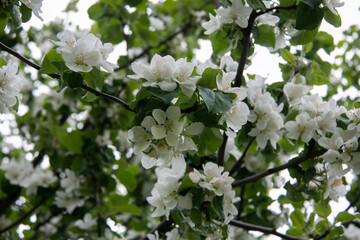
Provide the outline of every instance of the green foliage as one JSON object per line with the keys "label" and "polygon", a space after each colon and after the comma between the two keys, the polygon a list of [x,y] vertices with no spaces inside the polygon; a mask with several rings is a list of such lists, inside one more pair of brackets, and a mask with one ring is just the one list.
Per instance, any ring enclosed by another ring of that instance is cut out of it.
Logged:
{"label": "green foliage", "polygon": [[205,103],[210,113],[216,113],[225,112],[231,108],[232,106],[232,98],[230,94],[219,91],[213,91],[207,88],[206,88],[199,86],[199,92]]}

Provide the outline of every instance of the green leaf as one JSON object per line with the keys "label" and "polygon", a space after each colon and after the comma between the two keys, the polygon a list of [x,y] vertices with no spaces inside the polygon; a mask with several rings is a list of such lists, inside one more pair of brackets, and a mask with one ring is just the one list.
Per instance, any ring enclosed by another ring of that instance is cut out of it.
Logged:
{"label": "green leaf", "polygon": [[19,28],[20,27],[22,22],[21,18],[21,14],[18,6],[17,5],[13,5],[13,7],[11,13],[10,13],[13,24],[15,28]]}
{"label": "green leaf", "polygon": [[301,192],[300,192],[289,182],[287,182],[284,187],[287,191],[286,195],[289,200],[293,202],[297,202],[304,201],[304,197],[302,196]]}
{"label": "green leaf", "polygon": [[84,143],[82,138],[82,134],[81,132],[76,130],[69,133],[64,130],[65,129],[59,128],[56,131],[56,135],[58,139],[66,149],[75,153],[81,154],[82,152],[82,147]]}
{"label": "green leaf", "polygon": [[200,207],[202,204],[203,203],[205,194],[203,190],[198,188],[194,188],[191,190],[192,196],[193,194],[192,201],[192,205],[196,207]]}
{"label": "green leaf", "polygon": [[331,213],[331,208],[327,201],[322,200],[321,202],[317,203],[315,203],[314,208],[316,212],[319,216],[323,218],[327,218]]}
{"label": "green leaf", "polygon": [[117,211],[125,213],[128,213],[133,215],[140,216],[143,214],[142,210],[134,204],[125,204],[123,205],[119,205],[116,207]]}
{"label": "green leaf", "polygon": [[[100,90],[101,92],[104,81],[104,77],[102,72],[97,68],[93,68],[89,73],[85,73],[84,76],[84,80],[88,86],[94,89],[99,90]],[[96,95],[93,94],[89,92],[88,92],[81,98],[84,100],[88,102],[92,102],[93,101],[97,98]]]}
{"label": "green leaf", "polygon": [[95,3],[97,4],[93,4],[87,11],[88,14],[90,19],[95,20],[102,18],[106,13],[107,11],[108,6],[103,4],[104,3]]}
{"label": "green leaf", "polygon": [[171,102],[177,94],[178,93],[180,88],[179,89],[179,85],[176,89],[170,92],[164,91],[159,88],[152,87],[148,87],[147,89],[152,95],[157,97],[161,99],[167,104]]}
{"label": "green leaf", "polygon": [[223,138],[221,134],[219,129],[215,128],[207,128],[201,133],[200,137],[199,144],[198,143],[199,149],[198,153],[200,156],[204,156],[212,154],[216,152],[222,144]]}
{"label": "green leaf", "polygon": [[297,58],[286,49],[280,49],[280,53],[282,58],[289,63],[294,64],[296,59]]}
{"label": "green leaf", "polygon": [[266,9],[266,7],[262,0],[247,0],[247,2],[251,8],[256,9],[254,10],[258,10],[265,11]]}
{"label": "green leaf", "polygon": [[316,175],[316,169],[313,167],[310,168],[305,171],[304,177],[303,175],[303,180],[305,183],[309,183],[311,179],[312,180]]}
{"label": "green leaf", "polygon": [[300,2],[305,4],[311,7],[312,8],[317,8],[322,2],[322,0],[300,0]]}
{"label": "green leaf", "polygon": [[190,219],[197,225],[201,225],[202,221],[202,212],[201,210],[196,208],[192,208],[190,214]]}
{"label": "green leaf", "polygon": [[63,58],[62,57],[59,53],[57,53],[55,49],[51,50],[45,55],[45,56],[42,62],[40,71],[39,72],[43,74],[49,74],[58,73],[59,71],[57,67],[52,63],[55,62],[64,62]]}
{"label": "green leaf", "polygon": [[196,185],[191,181],[191,180],[189,176],[190,175],[186,175],[184,179],[182,181],[181,185],[179,186],[178,193],[181,195],[186,195],[187,190],[188,190],[193,187]]}
{"label": "green leaf", "polygon": [[290,40],[290,42],[294,45],[302,45],[306,44],[310,42],[316,37],[318,30],[319,29],[316,29],[312,30],[302,30],[298,31],[295,35],[294,34]]}
{"label": "green leaf", "polygon": [[64,71],[62,75],[62,79],[66,84],[68,86],[72,89],[78,88],[81,87],[81,86],[83,82],[83,76],[80,74],[79,73],[67,70],[68,71]]}
{"label": "green leaf", "polygon": [[136,188],[137,182],[136,176],[128,169],[128,170],[123,169],[119,169],[114,173],[117,178],[129,191],[133,191]]}
{"label": "green leaf", "polygon": [[15,96],[16,100],[16,104],[11,108],[16,112],[18,112],[19,104],[19,100],[17,96]]}
{"label": "green leaf", "polygon": [[305,222],[304,217],[302,213],[299,209],[295,209],[294,212],[291,213],[290,217],[292,222],[294,226],[301,229],[305,224]]}
{"label": "green leaf", "polygon": [[324,12],[322,8],[316,7],[312,7],[305,3],[301,2],[300,2],[297,8],[296,23],[295,28],[299,30],[313,30],[318,28],[324,16]]}
{"label": "green leaf", "polygon": [[7,19],[9,18],[5,17],[1,17],[0,20],[0,33],[2,33],[5,28],[7,24]]}
{"label": "green leaf", "polygon": [[203,99],[210,113],[215,113],[225,112],[232,108],[232,98],[230,94],[219,91],[213,91],[207,88],[206,88],[199,86],[198,88],[201,96]]}
{"label": "green leaf", "polygon": [[339,222],[346,222],[351,221],[355,219],[355,216],[346,211],[344,212],[340,212],[336,217],[336,221]]}
{"label": "green leaf", "polygon": [[217,75],[220,74],[222,75],[222,70],[219,69],[207,68],[203,73],[201,78],[197,83],[198,86],[202,86],[210,89],[214,89],[217,88],[216,79]]}
{"label": "green leaf", "polygon": [[223,219],[224,218],[223,203],[223,196],[215,196],[213,199],[212,204],[213,202],[212,206],[214,209],[216,213],[219,217]]}
{"label": "green leaf", "polygon": [[21,15],[21,19],[23,23],[28,22],[30,19],[32,15],[32,13],[31,9],[28,8],[25,4],[21,4],[20,9]]}
{"label": "green leaf", "polygon": [[256,28],[258,30],[254,32],[255,43],[267,47],[273,47],[275,46],[276,38],[274,31],[274,28],[275,27],[264,24]]}
{"label": "green leaf", "polygon": [[326,7],[324,9],[324,17],[326,21],[332,25],[337,28],[341,26],[342,23],[340,15],[338,13],[337,15],[335,14],[330,10]]}

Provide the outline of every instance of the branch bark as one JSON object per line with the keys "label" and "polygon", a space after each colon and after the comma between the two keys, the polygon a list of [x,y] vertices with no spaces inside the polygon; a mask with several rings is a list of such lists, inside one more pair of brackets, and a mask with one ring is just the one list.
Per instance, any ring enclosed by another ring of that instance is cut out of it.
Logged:
{"label": "branch bark", "polygon": [[[101,96],[102,97],[113,101],[121,105],[126,109],[130,111],[135,112],[126,102],[121,99],[111,95],[98,91],[83,84],[81,88],[92,93],[97,96]],[[0,49],[7,52],[20,60],[26,64],[32,67],[37,70],[41,70],[41,66],[37,64],[26,58],[12,49],[8,47],[1,42],[0,43]],[[59,79],[62,77],[58,74],[49,74],[47,75],[55,79]]]}
{"label": "branch bark", "polygon": [[256,138],[255,137],[251,139],[246,147],[243,152],[241,156],[233,166],[231,169],[229,173],[229,175],[233,175],[243,163],[244,162],[244,158],[246,157],[247,152],[250,147],[252,143]]}
{"label": "branch bark", "polygon": [[242,228],[248,230],[258,231],[262,232],[266,234],[271,234],[283,238],[281,239],[292,240],[305,240],[303,239],[302,239],[288,235],[277,232],[276,229],[251,224],[240,221],[235,220],[231,220],[229,224],[234,226]]}
{"label": "branch bark", "polygon": [[324,149],[315,152],[311,152],[301,157],[297,157],[291,160],[287,163],[264,171],[260,173],[237,181],[232,184],[233,187],[236,187],[241,186],[245,184],[258,181],[260,179],[272,174],[282,171],[282,170],[290,168],[299,164],[309,159],[317,157],[325,153],[327,151]]}

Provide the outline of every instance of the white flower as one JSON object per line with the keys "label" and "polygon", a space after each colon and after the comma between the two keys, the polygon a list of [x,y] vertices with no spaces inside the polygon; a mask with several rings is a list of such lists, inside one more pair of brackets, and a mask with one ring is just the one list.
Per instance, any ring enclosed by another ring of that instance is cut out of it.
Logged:
{"label": "white flower", "polygon": [[162,58],[159,54],[155,54],[152,59],[149,65],[142,63],[138,62],[134,62],[131,67],[135,75],[130,75],[127,77],[134,79],[143,79],[148,80],[141,84],[145,87],[152,87],[159,86],[162,90],[167,91],[171,91],[175,90],[177,86],[176,82],[172,81],[173,76],[176,66],[174,58],[168,55]]}
{"label": "white flower", "polygon": [[267,14],[263,14],[258,17],[257,20],[260,24],[264,24],[272,26],[276,26],[277,22],[278,23],[280,19],[279,17],[269,13],[265,13]]}
{"label": "white flower", "polygon": [[113,50],[112,45],[111,43],[107,43],[103,44],[99,41],[98,42],[98,48],[102,58],[101,57],[100,66],[102,67],[107,71],[110,73],[112,73],[117,66],[116,64],[111,63],[107,61],[106,61],[109,56],[109,55]]}
{"label": "white flower", "polygon": [[347,128],[348,130],[352,130],[356,128],[358,132],[359,131],[360,133],[360,109],[355,109],[351,111],[348,111],[346,114],[346,115],[351,121]]}
{"label": "white flower", "polygon": [[83,230],[88,230],[92,228],[92,227],[96,225],[97,221],[96,219],[91,216],[92,215],[88,213],[84,216],[83,220],[78,220],[73,224]]}
{"label": "white flower", "polygon": [[128,132],[129,140],[134,143],[134,153],[138,155],[149,147],[152,140],[151,128],[156,124],[155,120],[150,116],[146,116],[143,120],[141,124],[141,126],[136,126],[129,130]]}
{"label": "white flower", "polygon": [[24,183],[24,179],[25,179],[29,176],[30,176],[33,170],[31,163],[25,160],[19,161],[12,160],[8,162],[2,162],[0,166],[1,170],[5,171],[5,178],[9,180],[11,184],[16,185],[20,185],[21,187]]}
{"label": "white flower", "polygon": [[224,23],[231,23],[235,22],[239,27],[246,28],[248,25],[248,18],[253,10],[249,7],[243,5],[242,0],[233,0],[231,6],[226,8],[220,8],[216,10],[215,11],[219,17],[221,22]]}
{"label": "white flower", "polygon": [[184,121],[186,124],[181,135],[180,141],[178,142],[177,149],[180,151],[185,151],[192,150],[197,151],[198,149],[196,145],[192,139],[192,136],[197,135],[198,135],[203,131],[204,127],[204,125],[200,122],[196,122],[189,125],[188,126],[186,122],[186,118],[185,117]]}
{"label": "white flower", "polygon": [[175,146],[178,142],[179,140],[179,136],[183,129],[183,123],[178,121],[181,115],[181,113],[180,108],[176,106],[170,106],[165,112],[159,109],[154,109],[152,113],[152,114],[154,118],[158,124],[151,127],[151,131],[155,139],[160,139],[165,138],[166,142],[169,146]]}
{"label": "white flower", "polygon": [[165,234],[167,238],[165,239],[168,240],[180,240],[182,239],[178,231],[179,230],[175,228]]}
{"label": "white flower", "polygon": [[351,240],[360,240],[360,229],[353,224],[350,224],[346,229],[345,227],[344,236]]}
{"label": "white flower", "polygon": [[16,62],[12,62],[11,59],[8,63],[0,68],[0,113],[3,113],[7,111],[7,109],[15,105],[17,101],[17,98],[15,98],[19,95],[20,81],[20,77],[16,75],[18,68],[18,63]]}
{"label": "white flower", "polygon": [[189,172],[189,177],[193,183],[199,184],[198,183],[200,182],[202,174],[201,176],[201,173],[196,169],[194,169],[194,171],[190,173]]}
{"label": "white flower", "polygon": [[298,84],[290,82],[289,82],[284,85],[283,91],[289,102],[291,106],[295,105],[300,104],[301,98],[311,90],[311,87],[304,84]]}
{"label": "white flower", "polygon": [[32,11],[36,17],[37,17],[42,21],[43,21],[42,17],[38,14],[43,12],[41,10],[42,5],[42,1],[44,0],[21,0],[21,2],[25,4],[28,8],[32,9]]}
{"label": "white flower", "polygon": [[214,16],[210,13],[209,12],[210,20],[207,22],[202,23],[202,27],[207,30],[204,33],[208,35],[212,34],[212,33],[217,31],[222,27],[222,23],[217,15],[215,16]]}
{"label": "white flower", "polygon": [[331,11],[333,14],[338,15],[337,10],[336,12],[335,8],[344,6],[345,3],[344,2],[340,2],[340,0],[323,0],[324,5],[328,7]]}
{"label": "white flower", "polygon": [[72,213],[75,208],[78,207],[83,206],[85,202],[83,197],[79,197],[77,196],[72,192],[69,193],[64,191],[57,191],[56,193],[55,200],[55,204],[60,208],[66,208],[69,213]]}
{"label": "white flower", "polygon": [[75,172],[72,171],[68,169],[65,169],[65,178],[61,179],[60,182],[61,187],[63,187],[64,188],[66,193],[70,193],[79,188],[81,184],[81,178],[77,176],[76,176]]}
{"label": "white flower", "polygon": [[343,184],[342,180],[340,179],[329,179],[327,184],[327,188],[324,194],[324,198],[326,199],[329,197],[333,200],[337,202],[339,197],[344,196],[345,196],[346,192],[346,188]]}
{"label": "white flower", "polygon": [[92,34],[88,34],[83,37],[77,40],[74,44],[70,51],[68,50],[62,52],[62,56],[65,61],[65,65],[70,69],[76,72],[90,72],[94,66],[98,66],[101,62],[102,58],[101,54],[98,49],[98,43],[99,39]]}
{"label": "white flower", "polygon": [[156,232],[153,234],[147,234],[146,237],[150,240],[159,240],[159,236],[158,231],[154,231]]}
{"label": "white flower", "polygon": [[51,170],[44,170],[39,167],[36,167],[31,173],[31,174],[24,179],[21,184],[21,186],[26,188],[26,193],[29,194],[36,194],[37,188],[39,186],[46,188],[49,187],[50,184],[54,183],[57,179]]}
{"label": "white flower", "polygon": [[250,113],[248,106],[243,102],[241,101],[235,101],[231,109],[223,114],[219,121],[221,125],[225,120],[227,124],[227,127],[229,127],[233,130],[237,131],[241,129],[243,125],[247,123],[249,113]]}
{"label": "white flower", "polygon": [[178,83],[184,95],[185,95],[190,98],[193,94],[196,88],[196,83],[200,78],[200,76],[191,77],[193,70],[195,66],[194,64],[186,61],[186,59],[182,58],[176,61],[176,66],[173,78],[174,81]]}
{"label": "white flower", "polygon": [[149,19],[150,23],[150,27],[151,27],[155,30],[164,30],[165,28],[164,22],[161,19],[150,16]]}
{"label": "white flower", "polygon": [[317,127],[317,123],[316,119],[310,119],[310,116],[306,113],[302,113],[297,116],[296,117],[296,121],[290,121],[286,122],[285,127],[288,132],[286,136],[291,139],[298,140],[301,136],[301,141],[308,143],[315,135],[315,130]]}
{"label": "white flower", "polygon": [[228,191],[228,192],[224,194],[223,203],[223,207],[224,215],[227,221],[229,221],[233,218],[238,214],[238,210],[237,209],[234,205],[233,202],[235,198],[235,191]]}

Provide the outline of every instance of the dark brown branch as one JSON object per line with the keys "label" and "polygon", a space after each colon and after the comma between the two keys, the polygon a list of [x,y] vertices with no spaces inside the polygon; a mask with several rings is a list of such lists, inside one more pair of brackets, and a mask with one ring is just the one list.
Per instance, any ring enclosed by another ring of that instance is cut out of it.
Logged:
{"label": "dark brown branch", "polygon": [[246,187],[246,185],[244,185],[241,187],[240,194],[240,200],[238,208],[238,214],[236,219],[238,219],[238,221],[241,217],[241,216],[244,206],[245,201],[244,201],[245,199],[244,198]]}
{"label": "dark brown branch", "polygon": [[252,29],[253,26],[256,18],[258,16],[255,10],[253,10],[249,18],[247,28],[243,29],[242,31],[243,35],[241,51],[237,73],[235,79],[235,87],[240,87],[241,85],[243,74],[248,56],[248,54],[250,47],[250,40]]}
{"label": "dark brown branch", "polygon": [[127,67],[133,63],[133,62],[142,57],[148,54],[151,49],[153,48],[157,48],[165,44],[170,41],[178,35],[181,34],[186,34],[189,29],[190,29],[192,25],[191,22],[186,23],[181,29],[174,33],[169,36],[158,43],[158,45],[154,47],[150,46],[149,46],[143,50],[143,52],[129,60],[125,63],[119,66],[115,71],[118,71]]}
{"label": "dark brown branch", "polygon": [[259,231],[264,233],[267,234],[271,234],[283,238],[281,239],[292,240],[304,240],[299,238],[277,232],[276,229],[260,226],[247,223],[235,220],[231,220],[229,224],[233,226],[239,227],[248,230]]}
{"label": "dark brown branch", "polygon": [[299,164],[309,159],[317,157],[325,153],[327,151],[324,149],[315,152],[311,152],[301,157],[298,157],[291,160],[287,163],[280,166],[269,169],[264,171],[260,173],[240,180],[233,183],[232,186],[235,187],[241,186],[248,183],[255,182],[269,175],[282,171],[282,170],[290,168]]}
{"label": "dark brown branch", "polygon": [[352,206],[353,208],[358,201],[359,201],[360,197],[360,191],[350,203],[349,206],[343,211],[348,211]]}
{"label": "dark brown branch", "polygon": [[251,139],[248,144],[245,148],[241,156],[233,166],[230,171],[229,174],[232,175],[236,172],[239,167],[243,164],[244,160],[244,159],[246,156],[247,152],[250,147],[252,143],[255,139],[255,137]]}
{"label": "dark brown branch", "polygon": [[8,226],[0,230],[0,235],[3,233],[8,231],[14,227],[21,223],[26,219],[36,210],[50,198],[51,198],[56,191],[59,187],[59,185],[53,189],[53,190],[52,194],[47,195],[49,196],[42,197],[40,201],[32,208],[21,217],[17,220]]}
{"label": "dark brown branch", "polygon": [[[114,96],[98,91],[89,87],[84,84],[81,87],[81,88],[92,93],[97,96],[102,96],[100,97],[106,98],[120,104],[121,105],[126,109],[130,111],[135,112],[134,110],[130,108],[128,104],[122,100]],[[32,67],[37,70],[41,70],[41,66],[37,64],[26,58],[7,46],[0,42],[0,49],[9,53],[17,58],[26,64]],[[60,79],[61,77],[60,75],[56,74],[48,74],[49,76],[53,78]]]}
{"label": "dark brown branch", "polygon": [[224,162],[225,150],[228,138],[228,137],[224,131],[223,136],[223,140],[222,144],[219,149],[218,151],[217,162],[217,163],[219,166],[223,166]]}
{"label": "dark brown branch", "polygon": [[125,102],[119,98],[116,97],[102,92],[96,90],[89,87],[84,84],[80,87],[83,89],[94,94],[94,95],[103,97],[104,98],[111,100],[121,105],[126,109],[130,111],[135,112],[135,110],[131,109],[129,105]]}

